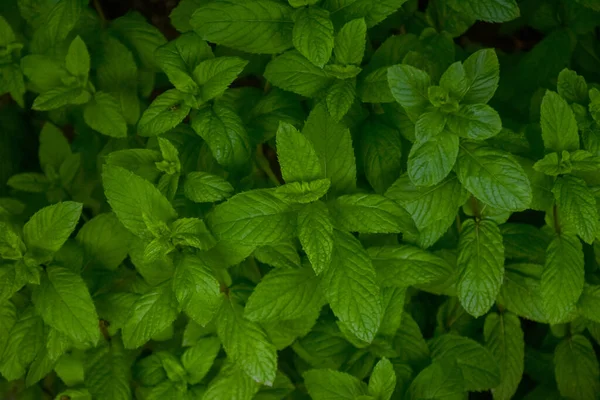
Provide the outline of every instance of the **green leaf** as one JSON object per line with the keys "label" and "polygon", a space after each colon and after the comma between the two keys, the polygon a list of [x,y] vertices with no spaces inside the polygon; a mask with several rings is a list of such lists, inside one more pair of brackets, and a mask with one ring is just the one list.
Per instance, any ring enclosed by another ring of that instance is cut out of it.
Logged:
{"label": "green leaf", "polygon": [[497,135],[502,130],[502,123],[499,115],[494,109],[487,105],[483,104],[464,105],[456,112],[449,115],[447,123],[448,129],[459,136],[475,140],[485,140]]}
{"label": "green leaf", "polygon": [[330,19],[328,11],[317,6],[312,6],[298,10],[294,15],[294,25],[292,35],[294,47],[305,57],[317,66],[322,68],[330,59],[334,45],[334,29],[333,24]]}
{"label": "green leaf", "polygon": [[576,236],[562,234],[554,238],[547,249],[545,266],[541,278],[541,294],[545,313],[550,323],[559,323],[572,312],[583,290],[584,282],[584,263],[582,245]]}
{"label": "green leaf", "polygon": [[322,197],[325,196],[329,189],[331,183],[329,179],[321,179],[309,182],[293,182],[277,187],[275,194],[287,202],[304,204],[316,201]]}
{"label": "green leaf", "polygon": [[325,203],[319,201],[306,205],[298,212],[298,237],[303,249],[307,255],[314,270],[317,275],[321,274],[330,264],[334,245],[333,228],[328,209]]}
{"label": "green leaf", "polygon": [[188,32],[158,48],[155,53],[157,63],[166,74],[172,84],[179,90],[186,93],[195,93],[199,90],[198,83],[193,80],[192,75],[195,69],[202,61],[213,59],[214,57],[212,50],[208,44],[193,32]]}
{"label": "green leaf", "polygon": [[130,244],[132,240],[131,234],[126,230],[116,217],[114,213],[104,213],[98,215],[87,222],[84,225],[79,231],[76,237],[77,242],[83,247],[86,262],[94,266],[98,266],[110,270],[115,270],[124,260],[127,256]]}
{"label": "green leaf", "polygon": [[239,168],[245,165],[251,154],[249,137],[241,118],[232,107],[223,102],[215,102],[212,106],[199,111],[192,116],[191,125],[195,132],[206,141],[211,151],[217,162],[227,168]]}
{"label": "green leaf", "polygon": [[441,75],[439,86],[448,91],[451,97],[459,101],[461,100],[470,88],[469,81],[465,67],[461,62],[457,61],[449,66],[447,70]]}
{"label": "green leaf", "polygon": [[452,334],[445,334],[433,340],[430,345],[434,362],[440,362],[455,361],[462,372],[465,390],[474,391],[478,391],[490,389],[496,387],[500,384],[500,372],[499,367],[492,353],[476,341],[465,337]]}
{"label": "green leaf", "polygon": [[205,102],[222,95],[229,86],[238,76],[249,62],[237,57],[219,57],[202,61],[193,71],[193,75],[195,82],[201,86],[201,90],[202,100]]}
{"label": "green leaf", "polygon": [[564,176],[557,179],[552,191],[556,200],[556,204],[558,208],[558,213],[559,221],[565,221],[575,226],[577,234],[586,242],[590,244],[592,243],[600,227],[598,211],[595,198],[592,192],[587,186],[584,180],[571,176]]}
{"label": "green leaf", "polygon": [[214,315],[219,309],[223,299],[220,288],[220,284],[209,267],[205,263],[201,258],[188,254],[183,254],[177,261],[172,283],[174,292],[178,302],[186,313],[197,323],[204,326],[211,321]]}
{"label": "green leaf", "polygon": [[17,320],[17,311],[15,305],[11,301],[5,300],[0,301],[0,354],[4,351],[6,343],[7,343],[10,337],[9,333],[15,324]]}
{"label": "green leaf", "polygon": [[463,374],[456,361],[449,360],[435,361],[420,372],[411,384],[408,390],[410,400],[435,399],[464,399],[465,393]]}
{"label": "green leaf", "polygon": [[40,144],[38,153],[41,167],[46,172],[50,166],[57,172],[66,159],[72,154],[69,142],[67,140],[63,134],[63,132],[50,122],[44,124],[40,133]]}
{"label": "green leaf", "polygon": [[283,178],[287,182],[303,181],[307,182],[322,178],[323,176],[320,162],[316,152],[310,140],[304,135],[296,130],[292,125],[285,122],[280,122],[276,138],[277,153]]}
{"label": "green leaf", "polygon": [[126,400],[131,399],[130,377],[131,373],[130,364],[124,351],[123,346],[120,340],[113,338],[109,344],[103,345],[91,351],[84,361],[85,369],[85,374],[84,383],[94,398],[105,399]]}
{"label": "green leaf", "polygon": [[253,190],[235,195],[227,201],[215,207],[209,216],[207,221],[211,230],[218,239],[236,242],[244,244],[252,244],[259,245],[272,244],[292,237],[295,231],[296,224],[294,211],[292,207],[267,190]]}
{"label": "green leaf", "polygon": [[396,375],[392,364],[388,359],[384,357],[376,364],[369,380],[368,390],[369,394],[380,400],[390,400],[394,392],[396,385]]}
{"label": "green leaf", "polygon": [[407,0],[383,0],[375,2],[372,0],[324,0],[323,7],[328,9],[332,15],[332,19],[339,25],[343,22],[358,18],[364,18],[369,28],[373,27],[400,8]]}
{"label": "green leaf", "polygon": [[520,10],[515,0],[466,0],[462,1],[456,0],[451,0],[449,3],[450,6],[458,11],[476,19],[488,22],[506,22],[518,18],[520,15]]}
{"label": "green leaf", "polygon": [[181,358],[182,363],[188,374],[188,384],[196,384],[200,383],[212,367],[216,357],[220,350],[221,345],[219,339],[215,337],[208,337],[210,338],[200,339],[197,343],[185,350]]}
{"label": "green leaf", "polygon": [[577,334],[569,338],[563,339],[555,349],[554,358],[555,372],[557,385],[561,395],[567,398],[575,398],[584,400],[597,398],[597,394],[600,390],[600,370],[594,350],[588,339],[581,335]]}
{"label": "green leaf", "polygon": [[258,384],[241,369],[232,362],[227,362],[219,372],[219,373],[210,383],[202,399],[205,400],[220,400],[225,398],[235,400],[252,400],[261,386]]}
{"label": "green leaf", "polygon": [[1,221],[0,222],[0,257],[9,260],[20,260],[24,255],[26,251],[26,247],[17,231],[11,226]]}
{"label": "green leaf", "polygon": [[205,40],[236,49],[252,53],[276,54],[292,47],[292,30],[293,26],[292,17],[293,9],[287,5],[273,0],[258,0],[248,4],[229,1],[212,2],[202,6],[195,11],[190,21],[192,27]]}
{"label": "green leaf", "polygon": [[496,52],[492,49],[483,49],[474,53],[466,59],[463,64],[468,83],[468,89],[461,101],[466,104],[485,104],[492,98],[498,86],[499,78],[499,64]]}
{"label": "green leaf", "polygon": [[301,268],[301,260],[295,245],[292,241],[288,241],[272,245],[262,246],[256,249],[253,255],[256,259],[262,263],[270,265],[277,268]]}
{"label": "green leaf", "polygon": [[364,56],[365,48],[367,27],[364,19],[360,18],[348,22],[340,29],[335,38],[335,43],[334,52],[336,62],[340,64],[349,64],[360,65]]}
{"label": "green leaf", "polygon": [[79,220],[82,210],[82,204],[74,202],[68,201],[43,208],[34,214],[23,227],[23,235],[24,241],[29,251],[48,253],[54,253],[58,251],[74,230]]}
{"label": "green leaf", "polygon": [[303,374],[304,382],[309,393],[312,399],[317,400],[353,400],[359,398],[359,396],[367,394],[368,390],[367,385],[355,377],[349,374],[328,369],[313,369],[307,371]]}
{"label": "green leaf", "polygon": [[151,289],[138,298],[129,312],[126,323],[122,330],[123,343],[126,349],[134,349],[140,347],[150,340],[153,336],[158,334],[168,328],[177,317],[179,312],[178,307],[177,300],[171,288],[171,286],[168,282]]}
{"label": "green leaf", "polygon": [[311,268],[286,269],[282,268],[273,270],[263,277],[252,293],[246,304],[244,316],[251,321],[265,321],[290,320],[300,318],[318,311],[324,303],[324,299],[319,287],[319,281]]}
{"label": "green leaf", "polygon": [[191,16],[196,9],[204,4],[206,0],[181,0],[177,5],[171,12],[169,16],[171,24],[180,32],[184,33],[192,30],[190,23]]}
{"label": "green leaf", "polygon": [[[505,276],[497,302],[519,316],[538,322],[547,323],[547,319],[545,315],[542,297],[541,296],[540,281],[542,276],[543,266],[534,264],[510,264],[505,267]],[[506,247],[507,251],[511,247],[507,245]]]}
{"label": "green leaf", "polygon": [[120,167],[105,164],[102,175],[105,194],[113,210],[124,227],[139,237],[149,237],[153,234],[152,227],[148,225],[148,219],[164,224],[168,224],[178,216],[172,206],[156,187],[146,180]]}
{"label": "green leaf", "polygon": [[216,245],[216,241],[208,229],[204,221],[197,218],[181,218],[173,222],[171,228],[171,232],[170,236],[172,244],[176,246],[186,246],[193,247],[200,250],[208,250]]}
{"label": "green leaf", "polygon": [[255,381],[267,385],[272,385],[275,378],[277,365],[277,356],[275,347],[269,342],[263,329],[256,323],[244,318],[242,308],[228,299],[223,303],[216,320],[218,335],[229,358],[251,378]]}
{"label": "green leaf", "polygon": [[175,127],[187,116],[192,108],[184,103],[184,94],[176,89],[170,89],[158,96],[143,113],[137,126],[139,135],[144,136],[156,136],[166,132]]}
{"label": "green leaf", "polygon": [[411,148],[408,160],[408,173],[411,180],[416,186],[431,186],[439,183],[448,176],[455,164],[459,153],[459,138],[456,136],[447,132],[442,133],[424,142],[416,142]]}
{"label": "green leaf", "polygon": [[111,29],[122,42],[132,50],[143,67],[152,70],[156,69],[156,63],[155,52],[157,48],[165,44],[166,40],[158,28],[149,23],[144,16],[136,12],[131,12],[111,22]]}
{"label": "green leaf", "polygon": [[20,378],[25,375],[25,370],[34,359],[37,353],[43,348],[45,339],[44,330],[44,324],[41,318],[35,314],[34,310],[30,307],[25,309],[19,316],[19,318],[9,331],[8,340],[5,347],[1,349],[2,355],[0,358],[0,372],[6,380],[12,381]]}
{"label": "green leaf", "polygon": [[382,67],[367,74],[363,79],[359,81],[358,92],[362,101],[366,103],[392,103],[396,101],[392,94],[388,82],[388,67]]}
{"label": "green leaf", "polygon": [[596,285],[587,285],[586,283],[582,294],[578,301],[577,308],[580,314],[586,317],[588,319],[600,323],[600,286]]}
{"label": "green leaf", "polygon": [[496,223],[488,220],[478,221],[468,220],[463,223],[460,235],[458,263],[460,274],[457,286],[457,291],[460,302],[468,313],[476,317],[484,315],[493,305],[502,284],[504,272],[504,248],[502,242],[502,236]]}
{"label": "green leaf", "polygon": [[272,84],[284,90],[290,91],[308,97],[314,97],[320,92],[329,86],[334,81],[327,72],[316,66],[303,56],[297,50],[285,52],[268,63],[263,76]]}
{"label": "green leaf", "polygon": [[364,342],[372,342],[379,328],[383,312],[381,301],[380,289],[376,283],[375,271],[368,255],[358,240],[348,233],[334,230],[334,247],[331,262],[322,274],[322,288],[331,308],[336,316],[347,328],[351,333]]}
{"label": "green leaf", "polygon": [[326,178],[331,179],[332,192],[343,192],[352,191],[356,185],[356,165],[350,130],[340,123],[333,120],[321,103],[315,107],[310,113],[303,130],[304,135],[310,140],[319,158],[321,164],[321,168]]}
{"label": "green leaf", "polygon": [[338,121],[346,115],[354,102],[356,95],[356,79],[348,79],[346,80],[339,80],[329,88],[326,98],[327,109],[335,121]]}
{"label": "green leaf", "polygon": [[532,192],[528,178],[523,169],[509,153],[470,143],[460,145],[460,150],[456,165],[456,173],[462,185],[479,200],[495,208],[511,211],[523,210],[529,207],[532,197]]}
{"label": "green leaf", "polygon": [[545,148],[550,151],[559,152],[563,150],[573,151],[579,149],[579,137],[577,124],[572,110],[564,99],[556,93],[548,90],[543,97],[541,108],[541,120],[542,136]]}
{"label": "green leaf", "polygon": [[184,185],[184,192],[186,197],[191,200],[198,203],[207,202],[215,202],[223,200],[231,196],[234,191],[234,189],[230,183],[221,177],[205,172],[198,172],[194,171],[189,173],[186,177]]}
{"label": "green leaf", "polygon": [[557,89],[560,96],[569,102],[586,103],[588,100],[588,87],[585,78],[577,74],[577,73],[565,67],[558,76]]}
{"label": "green leaf", "polygon": [[429,104],[428,89],[431,84],[430,77],[426,72],[408,65],[396,65],[388,68],[388,80],[392,95],[397,102],[410,113],[422,113]]}
{"label": "green leaf", "polygon": [[67,1],[49,4],[40,14],[41,22],[32,39],[31,47],[34,49],[33,53],[44,53],[59,46],[67,37],[80,20],[80,18],[85,6],[83,2],[76,0],[67,0]]}
{"label": "green leaf", "polygon": [[359,147],[361,150],[361,159],[367,180],[376,192],[380,194],[385,192],[399,176],[402,169],[402,143],[400,137],[399,132],[376,120],[368,120],[361,128],[361,134]]}
{"label": "green leaf", "polygon": [[39,193],[46,192],[50,186],[50,182],[46,176],[42,174],[38,173],[21,173],[12,176],[7,182],[7,185],[17,190],[34,193]]}
{"label": "green leaf", "polygon": [[[18,264],[13,265],[3,266],[0,270],[0,302],[3,302],[9,299],[27,283],[27,279],[21,274],[17,272]],[[0,350],[2,350],[1,346]]]}
{"label": "green leaf", "polygon": [[448,115],[437,108],[435,111],[426,112],[420,115],[415,124],[415,138],[418,143],[427,141],[436,137],[443,132],[448,120]]}
{"label": "green leaf", "polygon": [[85,85],[90,69],[90,56],[84,42],[79,35],[70,44],[66,57],[65,65],[68,72],[73,75],[79,78],[81,83]]}
{"label": "green leaf", "polygon": [[401,287],[420,285],[447,279],[453,272],[452,266],[445,260],[438,256],[413,246],[412,245],[393,245],[373,247],[368,248],[368,253],[376,270],[378,282],[384,287],[392,286]]}
{"label": "green leaf", "polygon": [[486,317],[484,327],[484,333],[486,346],[492,353],[500,368],[500,375],[501,381],[500,385],[492,389],[492,393],[495,399],[511,399],[515,393],[523,375],[524,368],[525,348],[524,335],[519,318],[515,315],[511,313],[500,314],[492,313]]}
{"label": "green leaf", "polygon": [[60,87],[58,88],[54,88],[44,92],[37,97],[32,105],[32,109],[39,111],[50,111],[68,105],[79,105],[84,104],[91,100],[91,95],[86,89],[67,87]]}
{"label": "green leaf", "polygon": [[94,97],[84,108],[84,120],[91,128],[99,132],[108,136],[120,138],[127,136],[127,124],[125,118],[122,113],[120,105],[114,97],[107,93],[97,92]]}
{"label": "green leaf", "polygon": [[101,334],[98,325],[98,317],[89,292],[83,280],[77,275],[67,268],[51,266],[46,269],[47,274],[43,274],[40,286],[33,291],[33,301],[37,311],[47,324],[67,336],[77,344],[96,346]]}
{"label": "green leaf", "polygon": [[347,231],[364,233],[393,233],[410,232],[415,230],[414,223],[408,212],[395,202],[383,196],[374,194],[352,194],[338,197],[332,205],[330,209],[335,222],[341,227]]}

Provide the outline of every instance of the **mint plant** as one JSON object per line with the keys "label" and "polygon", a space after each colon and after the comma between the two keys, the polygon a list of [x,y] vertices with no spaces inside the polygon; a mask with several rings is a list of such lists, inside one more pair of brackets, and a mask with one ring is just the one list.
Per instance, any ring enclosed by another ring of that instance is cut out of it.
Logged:
{"label": "mint plant", "polygon": [[600,394],[600,87],[600,7],[595,0],[182,0],[170,8],[168,27],[144,5],[124,13],[102,0],[4,0],[0,6],[0,394],[6,399],[141,400],[284,400],[560,399],[595,400]]}

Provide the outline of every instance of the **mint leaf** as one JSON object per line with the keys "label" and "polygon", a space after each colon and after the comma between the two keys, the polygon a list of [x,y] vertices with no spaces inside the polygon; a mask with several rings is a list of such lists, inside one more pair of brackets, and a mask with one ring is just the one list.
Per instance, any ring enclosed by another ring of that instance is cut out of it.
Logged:
{"label": "mint leaf", "polygon": [[494,222],[486,220],[482,221],[467,220],[463,223],[460,237],[458,263],[460,274],[457,286],[458,297],[466,311],[476,317],[483,315],[492,307],[500,289],[503,278],[504,249],[500,230]]}
{"label": "mint leaf", "polygon": [[367,180],[376,192],[380,194],[384,193],[386,189],[390,187],[397,178],[402,168],[401,158],[402,156],[402,143],[397,131],[376,120],[371,120],[362,125],[359,148],[362,149],[359,159],[361,159]]}
{"label": "mint leaf", "polygon": [[439,183],[448,176],[455,164],[459,151],[459,138],[452,134],[443,131],[442,133],[426,141],[420,142],[416,142],[410,150],[408,161],[408,173],[411,180],[416,186],[431,186]]}
{"label": "mint leaf", "polygon": [[446,126],[449,116],[439,110],[422,113],[421,115],[417,120],[415,124],[415,137],[418,142],[425,142],[441,134]]}
{"label": "mint leaf", "polygon": [[197,9],[191,17],[190,24],[201,37],[208,41],[252,53],[276,54],[292,47],[292,8],[279,2],[271,0],[260,0],[247,4],[241,4],[234,2],[219,2],[206,4]]}
{"label": "mint leaf", "polygon": [[548,247],[546,254],[546,260],[541,278],[541,293],[544,311],[550,323],[559,323],[569,315],[574,309],[575,305],[583,290],[584,282],[584,264],[582,246],[578,238],[567,234],[562,234],[554,238]]}
{"label": "mint leaf", "polygon": [[390,400],[393,394],[396,384],[396,375],[392,363],[386,358],[382,358],[375,366],[369,380],[368,390],[370,395],[374,396],[378,399],[383,400]]}
{"label": "mint leaf", "polygon": [[125,259],[128,253],[130,243],[132,239],[131,235],[118,220],[114,213],[104,213],[96,216],[84,224],[77,234],[76,241],[83,247],[86,263],[111,270],[115,270]]}
{"label": "mint leaf", "polygon": [[457,61],[449,66],[447,70],[442,75],[440,78],[440,85],[443,89],[447,90],[451,97],[460,101],[468,91],[470,87],[465,66],[460,62]]}
{"label": "mint leaf", "polygon": [[456,112],[449,115],[447,123],[449,130],[458,135],[469,139],[480,140],[485,140],[497,135],[502,130],[502,123],[499,114],[493,109],[487,105],[482,104],[464,105]]}
{"label": "mint leaf", "polygon": [[588,99],[588,87],[585,78],[577,74],[575,71],[565,68],[560,73],[558,76],[557,89],[559,95],[569,102],[585,103]]}
{"label": "mint leaf", "polygon": [[450,0],[449,5],[453,8],[476,19],[491,22],[506,22],[518,18],[520,15],[520,10],[515,0],[480,0],[482,1],[470,0],[461,1],[455,0]]}
{"label": "mint leaf", "polygon": [[126,349],[134,349],[140,347],[154,336],[168,328],[177,317],[179,312],[176,298],[169,284],[165,283],[151,289],[136,300],[129,312],[126,323],[122,330],[123,342]]}
{"label": "mint leaf", "polygon": [[319,310],[325,301],[318,285],[319,281],[311,268],[301,268],[291,269],[283,268],[273,270],[266,275],[257,286],[248,300],[245,309],[245,317],[252,321],[258,321],[293,320],[311,314]]}
{"label": "mint leaf", "polygon": [[344,117],[352,106],[356,96],[356,79],[347,79],[345,80],[339,80],[329,88],[326,98],[327,109],[334,120],[338,121]]}
{"label": "mint leaf", "polygon": [[182,364],[187,372],[188,374],[188,382],[191,384],[199,384],[209,371],[213,364],[220,350],[221,345],[219,339],[215,337],[208,337],[210,338],[201,339],[191,347],[187,349],[181,357]]}
{"label": "mint leaf", "polygon": [[579,334],[562,340],[555,349],[554,357],[555,373],[558,388],[562,396],[585,399],[593,399],[600,389],[600,368],[592,346],[587,338]]}
{"label": "mint leaf", "polygon": [[219,337],[228,356],[254,381],[271,386],[275,378],[277,365],[277,357],[275,348],[268,340],[264,331],[259,325],[244,318],[242,308],[229,299],[224,301],[217,317],[217,328]]}
{"label": "mint leaf", "polygon": [[395,100],[410,113],[421,113],[429,104],[428,89],[431,84],[430,77],[426,72],[408,65],[396,65],[388,68],[388,79],[391,92]]}
{"label": "mint leaf", "polygon": [[593,321],[600,322],[600,318],[598,312],[600,308],[600,286],[596,285],[587,285],[586,283],[582,294],[578,301],[577,308],[580,314]]}
{"label": "mint leaf", "polygon": [[127,399],[131,398],[131,390],[129,386],[129,381],[131,373],[129,362],[120,340],[114,339],[109,344],[103,345],[95,349],[85,361],[85,376],[84,381],[91,394],[100,398]]}
{"label": "mint leaf", "polygon": [[109,136],[120,138],[127,136],[127,124],[125,118],[122,113],[120,105],[114,97],[107,93],[97,92],[89,103],[85,106],[84,113],[84,120],[92,129]]}
{"label": "mint leaf", "polygon": [[160,31],[155,27],[147,22],[145,18],[140,14],[136,12],[131,12],[114,20],[111,25],[111,29],[122,42],[132,50],[143,67],[152,70],[156,69],[156,65],[155,52],[157,48],[165,44],[166,40]]}
{"label": "mint leaf", "polygon": [[388,67],[383,67],[373,71],[366,75],[363,79],[359,81],[358,92],[362,101],[366,103],[392,103],[396,101],[392,94],[388,82]]}
{"label": "mint leaf", "polygon": [[294,47],[305,57],[317,66],[322,68],[330,59],[334,45],[334,28],[329,16],[329,12],[317,6],[312,7],[303,8],[294,14],[294,25],[292,34]]}
{"label": "mint leaf", "polygon": [[228,87],[237,77],[249,62],[237,57],[219,57],[203,61],[198,64],[193,71],[193,75],[195,82],[201,86],[202,101],[207,101],[222,95]]}
{"label": "mint leaf", "polygon": [[244,400],[251,400],[258,391],[260,386],[240,368],[231,362],[227,362],[219,372],[219,373],[210,383],[202,398],[205,400],[218,400],[224,398],[228,398]]}
{"label": "mint leaf", "polygon": [[[505,274],[503,283],[498,298],[498,303],[502,305],[517,315],[538,322],[547,323],[541,292],[541,278],[543,269],[543,265],[531,264],[510,264],[505,267]],[[507,244],[506,249],[510,248]]]}
{"label": "mint leaf", "polygon": [[399,205],[383,196],[372,194],[356,194],[354,195],[346,195],[338,197],[332,205],[330,211],[336,223],[344,229],[352,232],[369,233],[392,233],[409,232],[414,230],[414,224],[409,214]]}
{"label": "mint leaf", "polygon": [[365,49],[366,35],[367,27],[364,19],[360,18],[347,22],[339,31],[335,37],[335,43],[334,52],[336,62],[340,64],[349,64],[360,65],[364,55]]}
{"label": "mint leaf", "polygon": [[329,179],[320,179],[309,182],[293,182],[278,187],[275,192],[277,196],[290,203],[299,203],[304,204],[314,202],[327,194],[331,184]]}
{"label": "mint leaf", "polygon": [[388,16],[400,8],[407,0],[384,0],[375,3],[371,0],[326,0],[322,6],[331,12],[334,21],[347,21],[358,18],[365,18],[368,27],[373,27],[382,21]]}
{"label": "mint leaf", "polygon": [[54,88],[44,92],[37,97],[32,105],[32,109],[40,111],[48,111],[60,108],[67,105],[79,105],[84,104],[91,100],[91,94],[87,91],[80,88],[61,87],[59,88]]}
{"label": "mint leaf", "polygon": [[439,393],[443,394],[445,398],[459,398],[464,397],[464,381],[461,369],[457,367],[457,363],[451,360],[445,360],[441,362],[435,361],[420,372],[412,382],[408,390],[411,399],[434,399],[439,398]]}
{"label": "mint leaf", "polygon": [[494,50],[490,49],[484,49],[476,52],[467,58],[463,64],[468,83],[468,89],[462,100],[463,103],[470,104],[483,104],[488,102],[493,96],[498,86],[499,78],[499,64],[497,56]]}
{"label": "mint leaf", "polygon": [[586,242],[591,244],[594,240],[599,228],[599,220],[598,211],[594,195],[583,180],[572,176],[564,176],[557,179],[552,190],[554,194],[558,211],[559,218],[574,225],[579,236]]}
{"label": "mint leaf", "polygon": [[66,56],[65,65],[68,72],[78,78],[82,85],[86,83],[90,69],[90,56],[84,42],[78,35],[71,43]]}
{"label": "mint leaf", "polygon": [[501,384],[491,390],[495,398],[503,399],[510,398],[514,395],[522,378],[524,368],[525,348],[524,335],[519,318],[515,315],[510,313],[505,313],[501,314],[491,313],[486,317],[484,327],[484,334],[487,348],[489,349],[499,364],[500,370]]}
{"label": "mint leaf", "polygon": [[323,177],[320,161],[312,144],[306,136],[299,132],[291,125],[284,122],[280,122],[276,138],[278,158],[280,163],[283,177],[286,182],[302,181],[309,182]]}
{"label": "mint leaf", "polygon": [[197,171],[187,174],[184,185],[184,192],[186,197],[191,200],[198,203],[207,202],[216,202],[228,198],[234,191],[234,189],[229,182],[219,176],[203,172],[195,172]]}
{"label": "mint leaf", "polygon": [[184,103],[184,94],[175,89],[170,89],[158,96],[143,113],[138,124],[138,134],[145,136],[156,136],[166,132],[179,124],[187,116],[192,108]]}
{"label": "mint leaf", "polygon": [[313,203],[305,205],[299,212],[297,222],[298,236],[303,249],[306,253],[311,264],[316,274],[321,274],[330,264],[334,245],[333,226],[330,217],[329,211],[325,203],[318,201]]}
{"label": "mint leaf", "polygon": [[358,240],[354,238],[351,234],[338,231],[334,231],[334,248],[331,263],[322,274],[322,285],[324,294],[337,318],[360,340],[370,343],[374,338],[380,325],[383,312],[381,302],[380,290],[376,283],[375,271],[368,255]]}
{"label": "mint leaf", "polygon": [[219,205],[209,214],[207,222],[211,230],[218,239],[237,242],[244,244],[253,244],[260,245],[271,244],[289,238],[294,234],[296,222],[292,207],[278,198],[268,190],[254,190],[235,195],[226,202]]}
{"label": "mint leaf", "polygon": [[367,385],[362,382],[355,377],[346,373],[330,370],[320,370],[315,369],[305,372],[303,375],[306,387],[311,397],[316,400],[343,399],[356,399],[368,392]]}
{"label": "mint leaf", "polygon": [[153,234],[154,227],[148,224],[150,218],[157,223],[167,224],[176,218],[177,214],[169,202],[154,185],[142,178],[120,167],[105,164],[102,176],[105,190],[105,194],[120,222],[131,232],[140,237],[148,237]]}
{"label": "mint leaf", "polygon": [[272,60],[267,66],[264,73],[265,78],[275,86],[307,97],[313,97],[326,88],[334,81],[327,72],[316,66],[303,56],[296,50],[286,52]]}
{"label": "mint leaf", "polygon": [[461,146],[456,165],[456,172],[459,179],[466,189],[480,200],[495,208],[513,211],[521,210],[528,207],[532,196],[530,183],[522,168],[509,153],[469,143]]}
{"label": "mint leaf", "polygon": [[82,207],[82,203],[70,202],[65,202],[46,207],[35,213],[23,227],[23,238],[28,250],[44,254],[57,252],[68,238],[73,231],[80,218]]}
{"label": "mint leaf", "polygon": [[579,140],[577,124],[573,112],[565,100],[555,92],[551,91],[547,91],[543,99],[541,107],[541,118],[542,136],[545,148],[550,151],[559,152],[563,150],[573,151],[579,149]]}
{"label": "mint leaf", "polygon": [[44,324],[41,318],[36,315],[32,307],[28,307],[21,313],[9,332],[8,339],[0,357],[0,373],[8,380],[12,381],[24,377],[26,369],[33,360],[44,344]]}

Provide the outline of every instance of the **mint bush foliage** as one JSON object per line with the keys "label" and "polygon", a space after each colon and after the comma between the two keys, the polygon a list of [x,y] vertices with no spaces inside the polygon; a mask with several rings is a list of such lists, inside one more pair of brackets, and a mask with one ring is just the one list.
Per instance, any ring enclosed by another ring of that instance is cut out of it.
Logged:
{"label": "mint bush foliage", "polygon": [[[135,10],[108,21],[98,0],[4,0],[0,6],[0,80],[2,133],[0,147],[8,148],[0,172],[0,391],[3,398],[36,399],[368,400],[411,399],[597,399],[600,392],[600,84],[600,8],[595,0],[430,0],[181,0],[169,17],[179,34],[166,37]],[[469,32],[495,22],[494,33],[515,43],[491,48],[494,42]],[[14,153],[24,138],[38,159],[20,164]],[[530,44],[522,32],[537,32],[539,39]]]}

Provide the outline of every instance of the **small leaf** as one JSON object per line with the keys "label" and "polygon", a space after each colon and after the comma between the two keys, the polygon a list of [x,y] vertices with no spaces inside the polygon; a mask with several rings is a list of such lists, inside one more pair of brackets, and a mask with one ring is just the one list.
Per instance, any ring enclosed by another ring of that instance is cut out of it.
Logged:
{"label": "small leaf", "polygon": [[24,242],[29,250],[40,251],[47,253],[54,253],[58,251],[73,231],[79,220],[82,210],[82,204],[68,201],[43,208],[34,214],[24,226],[23,231]]}
{"label": "small leaf", "polygon": [[300,9],[294,16],[295,21],[293,31],[293,44],[299,52],[317,66],[322,68],[330,59],[334,44],[334,28],[329,16],[329,12],[317,6]]}
{"label": "small leaf", "polygon": [[322,201],[318,201],[306,205],[298,212],[298,236],[303,249],[306,253],[314,270],[317,275],[321,274],[330,264],[333,250],[333,227],[327,206]]}
{"label": "small leaf", "polygon": [[546,91],[541,106],[541,118],[542,136],[545,148],[550,151],[559,152],[563,150],[573,151],[579,149],[579,137],[577,124],[573,112],[565,100],[559,95],[552,91]]}

